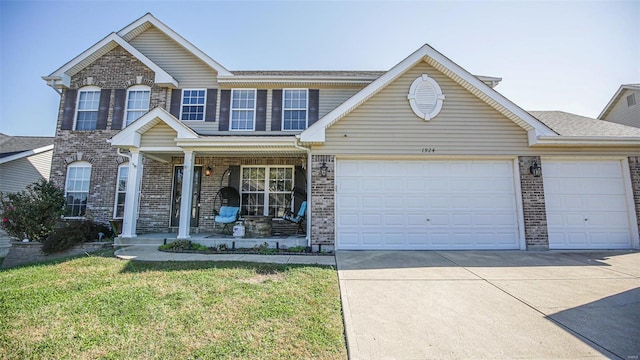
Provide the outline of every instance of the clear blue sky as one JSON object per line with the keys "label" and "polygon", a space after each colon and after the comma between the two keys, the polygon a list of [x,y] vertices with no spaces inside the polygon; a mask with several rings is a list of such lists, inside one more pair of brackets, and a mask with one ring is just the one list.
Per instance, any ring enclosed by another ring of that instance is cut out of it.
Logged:
{"label": "clear blue sky", "polygon": [[562,2],[525,2],[521,1],[477,2],[428,1],[396,2],[280,2],[270,1],[258,2],[172,1],[156,2],[115,1],[109,2],[81,1],[0,1],[0,132],[12,135],[54,135],[60,97],[39,77],[49,74],[113,31],[117,31],[149,11],[159,19],[230,70],[388,70],[426,42],[470,72],[475,74],[503,77],[503,82],[495,89],[526,110],[562,110],[596,118],[621,83],[640,83],[640,1]]}

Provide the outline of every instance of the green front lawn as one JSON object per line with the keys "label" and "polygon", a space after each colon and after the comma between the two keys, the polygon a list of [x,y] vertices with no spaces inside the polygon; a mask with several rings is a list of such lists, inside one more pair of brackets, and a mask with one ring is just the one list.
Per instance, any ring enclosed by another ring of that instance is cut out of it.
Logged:
{"label": "green front lawn", "polygon": [[7,359],[69,358],[78,359],[106,358],[110,359],[189,358],[217,359],[221,358],[244,359],[342,359],[346,358],[337,275],[334,268],[310,266],[258,264],[231,262],[176,262],[148,263],[125,261],[109,257],[94,256],[0,271],[0,358]]}

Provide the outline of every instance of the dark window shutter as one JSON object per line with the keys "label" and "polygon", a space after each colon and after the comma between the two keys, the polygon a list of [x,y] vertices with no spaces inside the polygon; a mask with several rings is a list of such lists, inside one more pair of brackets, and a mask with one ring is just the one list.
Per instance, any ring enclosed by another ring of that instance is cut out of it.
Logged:
{"label": "dark window shutter", "polygon": [[256,118],[255,131],[266,131],[266,112],[267,94],[267,90],[257,90],[256,109]]}
{"label": "dark window shutter", "polygon": [[98,130],[103,130],[107,128],[107,118],[109,110],[110,101],[111,89],[101,89],[100,99],[98,113],[96,128]]}
{"label": "dark window shutter", "polygon": [[295,166],[294,191],[294,207],[293,211],[297,213],[300,208],[302,202],[306,201],[307,183],[307,175],[305,170],[300,166]]}
{"label": "dark window shutter", "polygon": [[180,110],[182,98],[182,90],[180,89],[172,89],[171,98],[171,102],[169,111],[172,115],[178,119],[180,119]]}
{"label": "dark window shutter", "polygon": [[205,116],[206,116],[204,120],[207,122],[214,122],[216,119],[216,113],[217,93],[217,89],[207,89],[207,94],[206,105]]}
{"label": "dark window shutter", "polygon": [[280,131],[282,128],[282,101],[283,91],[280,89],[272,91],[272,99],[271,122],[271,131]]}
{"label": "dark window shutter", "polygon": [[229,166],[230,171],[228,179],[228,186],[232,187],[239,191],[240,187],[240,166],[238,165],[231,165],[233,166]]}
{"label": "dark window shutter", "polygon": [[219,131],[228,131],[229,129],[230,116],[231,96],[231,90],[220,90],[220,97],[221,101],[220,106],[221,106],[220,110]]}
{"label": "dark window shutter", "polygon": [[122,128],[125,108],[126,98],[126,89],[114,89],[114,104],[112,121],[111,128],[113,130],[121,130]]}
{"label": "dark window shutter", "polygon": [[61,125],[60,130],[72,130],[76,109],[77,93],[77,89],[66,89],[65,92],[65,98],[63,108],[63,112]]}
{"label": "dark window shutter", "polygon": [[308,116],[308,128],[312,125],[318,120],[319,112],[319,89],[309,89],[309,93]]}

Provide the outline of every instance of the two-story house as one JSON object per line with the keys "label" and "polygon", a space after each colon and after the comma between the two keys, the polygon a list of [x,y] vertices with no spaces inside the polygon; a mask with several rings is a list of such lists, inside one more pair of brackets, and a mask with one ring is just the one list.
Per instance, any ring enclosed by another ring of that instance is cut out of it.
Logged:
{"label": "two-story house", "polygon": [[214,230],[213,214],[223,201],[220,189],[234,189],[238,195],[242,215],[273,217],[273,232],[295,231],[295,225],[281,220],[285,210],[296,210],[307,200],[306,241],[309,246],[326,245],[341,249],[488,249],[637,248],[640,195],[640,130],[616,124],[582,126],[581,122],[559,125],[554,115],[538,118],[520,108],[493,89],[500,78],[474,76],[426,44],[388,71],[230,71],[148,13],[121,30],[111,34],[43,79],[61,94],[51,178],[65,187],[67,217],[92,217],[99,221],[123,219],[121,238],[133,241],[144,234],[177,231],[177,239]]}
{"label": "two-story house", "polygon": [[622,84],[602,111],[598,117],[599,119],[629,126],[640,127],[640,84]]}

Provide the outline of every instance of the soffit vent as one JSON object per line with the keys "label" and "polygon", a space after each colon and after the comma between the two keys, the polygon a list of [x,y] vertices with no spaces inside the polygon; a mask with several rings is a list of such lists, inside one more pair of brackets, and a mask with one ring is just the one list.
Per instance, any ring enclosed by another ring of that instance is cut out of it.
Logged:
{"label": "soffit vent", "polygon": [[443,101],[445,98],[440,87],[436,81],[425,74],[423,74],[414,80],[410,87],[408,98],[412,109],[417,116],[427,121],[438,115],[442,107]]}

